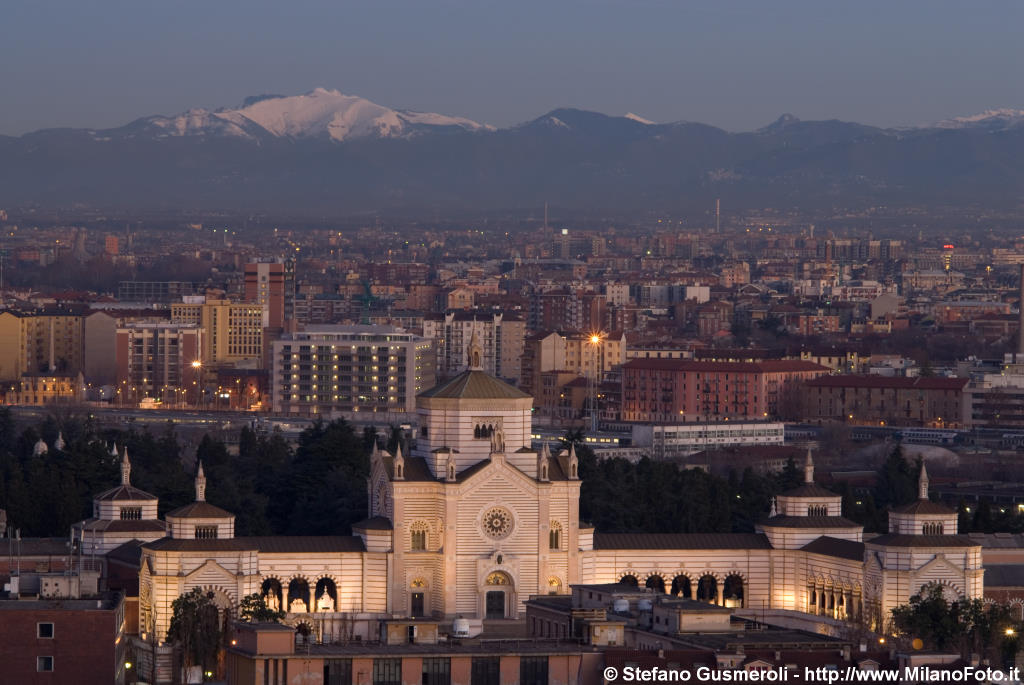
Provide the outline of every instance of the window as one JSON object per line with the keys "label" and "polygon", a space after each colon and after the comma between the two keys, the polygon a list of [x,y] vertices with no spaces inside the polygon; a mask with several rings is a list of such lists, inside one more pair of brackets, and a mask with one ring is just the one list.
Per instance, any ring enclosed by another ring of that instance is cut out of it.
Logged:
{"label": "window", "polygon": [[141,507],[120,507],[120,520],[141,520],[142,516],[142,511]]}
{"label": "window", "polygon": [[807,515],[812,517],[819,516],[828,516],[828,510],[827,505],[808,505]]}
{"label": "window", "polygon": [[529,657],[525,656],[520,658],[520,685],[547,685],[548,681],[548,656]]}
{"label": "window", "polygon": [[922,535],[942,535],[944,530],[943,522],[927,522],[922,525]]}
{"label": "window", "polygon": [[450,658],[444,657],[438,658],[424,658],[422,669],[422,685],[450,685],[451,681],[450,674]]}
{"label": "window", "polygon": [[373,664],[373,674],[372,685],[401,685],[402,681],[401,676],[401,668],[402,660],[398,658],[375,658]]}
{"label": "window", "polygon": [[217,526],[195,526],[195,539],[216,539],[218,536],[218,531]]}
{"label": "window", "polygon": [[471,685],[499,685],[500,681],[500,658],[496,656],[492,657],[473,657],[471,667]]}
{"label": "window", "polygon": [[324,668],[324,676],[323,681],[324,685],[350,685],[352,682],[352,659],[330,659],[325,661]]}
{"label": "window", "polygon": [[422,551],[427,549],[427,528],[425,524],[421,523],[414,523],[411,528],[411,549],[415,551]]}
{"label": "window", "polygon": [[555,521],[550,524],[549,539],[549,549],[556,550],[560,549],[561,533],[561,523]]}
{"label": "window", "polygon": [[41,639],[52,639],[54,636],[54,624],[50,622],[42,622],[37,624],[37,637]]}
{"label": "window", "polygon": [[54,671],[54,661],[52,656],[39,656],[37,659],[37,672],[50,672]]}

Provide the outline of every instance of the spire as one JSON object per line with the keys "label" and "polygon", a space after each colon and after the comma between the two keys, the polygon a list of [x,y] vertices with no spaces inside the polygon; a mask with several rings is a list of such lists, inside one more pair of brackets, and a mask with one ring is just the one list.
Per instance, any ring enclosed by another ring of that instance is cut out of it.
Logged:
{"label": "spire", "polygon": [[394,467],[393,480],[404,480],[404,457],[402,451],[401,442],[399,441],[396,447],[393,465]]}
{"label": "spire", "polygon": [[482,345],[476,330],[475,326],[468,345],[468,370],[483,370],[483,361],[482,363],[483,352]]}
{"label": "spire", "polygon": [[778,515],[777,508],[776,498],[772,496],[771,501],[771,506],[769,514],[769,517],[772,518]]}
{"label": "spire", "polygon": [[60,430],[56,439],[54,443],[54,448],[59,451],[63,451],[65,446],[65,442],[62,436],[62,432]]}
{"label": "spire", "polygon": [[118,450],[116,444],[116,440],[112,445],[110,453],[111,456],[115,457],[119,456],[118,454]]}
{"label": "spire", "polygon": [[199,502],[205,501],[206,478],[204,472],[202,463],[200,460],[198,467],[198,469],[195,481],[196,501]]}
{"label": "spire", "polygon": [[570,480],[578,480],[578,459],[575,448],[575,443],[570,443],[569,460],[569,472],[568,476]]}
{"label": "spire", "polygon": [[814,484],[814,465],[810,448],[808,448],[804,468],[804,482],[807,484]]}
{"label": "spire", "polygon": [[130,480],[131,466],[128,455],[127,448],[125,448],[121,463],[121,483],[124,487],[130,485]]}
{"label": "spire", "polygon": [[550,457],[550,453],[547,442],[545,440],[538,455],[537,468],[538,480],[547,482],[549,479]]}
{"label": "spire", "polygon": [[923,460],[919,476],[919,499],[924,500],[929,500],[928,490],[929,492],[929,479],[927,474],[925,462]]}

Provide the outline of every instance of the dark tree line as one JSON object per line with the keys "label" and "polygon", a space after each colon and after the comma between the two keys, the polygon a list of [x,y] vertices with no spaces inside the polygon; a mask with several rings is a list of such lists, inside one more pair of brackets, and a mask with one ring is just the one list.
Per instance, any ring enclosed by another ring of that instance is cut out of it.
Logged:
{"label": "dark tree line", "polygon": [[[110,445],[127,446],[132,464],[132,484],[160,497],[160,515],[194,500],[193,476],[196,460],[202,460],[207,478],[207,501],[235,514],[238,535],[348,535],[352,524],[366,517],[369,454],[379,432],[372,426],[358,431],[345,421],[315,422],[301,433],[294,448],[279,432],[259,433],[244,427],[239,434],[237,456],[220,440],[205,435],[194,454],[184,454],[170,423],[163,431],[99,429],[90,419],[81,417],[49,417],[41,424],[17,433],[8,410],[0,409],[0,507],[8,511],[8,520],[27,536],[65,536],[73,523],[91,515],[91,498],[119,482],[119,460],[110,453]],[[620,459],[598,460],[577,431],[562,441],[576,445],[582,482],[580,517],[603,532],[753,532],[756,523],[768,514],[774,496],[801,484],[803,473],[792,460],[777,474],[765,475],[748,468],[722,478],[697,469],[683,469],[670,462],[646,459],[633,463]],[[909,463],[896,447],[879,470],[876,488],[855,490],[843,482],[836,489],[843,499],[843,514],[874,532],[887,531],[887,508],[915,501],[920,464]],[[971,507],[961,506],[960,531],[1024,531],[1024,517],[1017,511],[1000,511],[983,501]],[[41,437],[51,446],[61,432],[65,448],[34,457],[32,448]],[[391,426],[382,445],[391,452],[405,439],[400,428]]]}
{"label": "dark tree line", "polygon": [[[20,529],[22,536],[65,536],[73,523],[92,516],[92,498],[120,482],[120,458],[110,453],[113,443],[129,452],[132,485],[160,497],[160,515],[194,500],[194,463],[202,459],[207,479],[206,500],[235,514],[238,535],[301,534],[349,534],[351,524],[365,517],[369,454],[376,431],[358,435],[346,421],[316,422],[300,434],[294,450],[280,433],[258,434],[244,427],[239,436],[238,455],[231,455],[223,442],[205,435],[194,455],[184,455],[171,424],[157,436],[147,430],[99,429],[90,419],[77,417],[47,418],[42,424],[17,433],[8,409],[0,409],[0,507],[7,510],[9,524]],[[51,447],[60,433],[65,446],[36,456],[33,450],[40,437]]]}

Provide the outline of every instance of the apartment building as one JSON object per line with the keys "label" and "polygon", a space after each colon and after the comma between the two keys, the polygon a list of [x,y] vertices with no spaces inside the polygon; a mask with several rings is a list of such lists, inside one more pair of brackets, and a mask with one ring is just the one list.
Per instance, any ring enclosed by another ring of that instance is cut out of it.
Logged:
{"label": "apartment building", "polygon": [[526,329],[525,322],[514,316],[501,313],[486,315],[465,311],[459,311],[423,318],[423,337],[434,340],[437,348],[437,373],[440,378],[451,377],[468,367],[467,349],[473,333],[477,333],[483,352],[482,369],[500,378],[519,379]]}
{"label": "apartment building", "polygon": [[670,423],[771,418],[779,415],[780,403],[786,389],[796,383],[809,381],[830,372],[828,368],[811,362],[792,360],[765,360],[754,362],[736,362],[696,361],[669,359],[633,359],[622,366],[622,419],[628,421]]}
{"label": "apartment building", "polygon": [[260,259],[254,262],[247,263],[244,268],[244,297],[246,301],[267,307],[267,326],[274,328],[285,328],[285,322],[293,320],[296,316],[294,311],[296,287],[294,261],[282,259]]}
{"label": "apartment building", "polygon": [[264,329],[268,324],[268,305],[209,299],[203,296],[183,298],[183,302],[171,304],[171,323],[197,326],[202,332],[201,360],[204,365],[245,364],[257,366],[262,364]]}
{"label": "apartment building", "polygon": [[200,370],[192,364],[201,360],[203,332],[197,324],[151,323],[132,323],[118,328],[115,342],[118,389],[130,388],[137,398],[149,397],[158,398],[166,402],[192,401],[199,389],[192,390],[200,381]]}
{"label": "apartment building", "polygon": [[358,325],[342,326],[323,325],[288,334],[272,343],[271,399],[274,412],[304,416],[327,415],[352,412],[402,413],[415,411],[415,395],[435,385],[436,352],[432,341],[394,327]]}
{"label": "apartment building", "polygon": [[19,379],[24,373],[40,373],[57,372],[63,375],[73,375],[83,370],[84,360],[84,311],[59,308],[50,308],[32,311],[8,310],[0,313],[0,380],[12,381]]}

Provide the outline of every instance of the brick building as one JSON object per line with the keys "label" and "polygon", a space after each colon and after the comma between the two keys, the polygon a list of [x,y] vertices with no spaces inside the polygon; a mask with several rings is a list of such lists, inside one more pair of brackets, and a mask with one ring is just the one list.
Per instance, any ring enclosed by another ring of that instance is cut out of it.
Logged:
{"label": "brick building", "polygon": [[27,684],[37,683],[77,685],[84,683],[112,683],[120,685],[126,681],[126,664],[131,660],[124,634],[125,621],[123,595],[115,594],[92,599],[42,599],[32,600],[0,599],[0,682]]}
{"label": "brick building", "polygon": [[628,421],[671,423],[708,420],[713,421],[741,418],[766,418],[778,415],[783,391],[794,383],[805,382],[828,373],[830,369],[812,362],[793,360],[766,360],[755,362],[717,362],[668,359],[635,359],[622,366],[622,419]]}
{"label": "brick building", "polygon": [[930,378],[887,377],[872,375],[840,375],[817,378],[806,382],[803,395],[803,419],[810,421],[843,421],[857,423],[885,424],[901,426],[924,426],[955,427],[961,423],[964,392],[969,380],[965,378]]}

